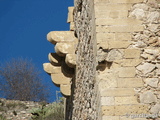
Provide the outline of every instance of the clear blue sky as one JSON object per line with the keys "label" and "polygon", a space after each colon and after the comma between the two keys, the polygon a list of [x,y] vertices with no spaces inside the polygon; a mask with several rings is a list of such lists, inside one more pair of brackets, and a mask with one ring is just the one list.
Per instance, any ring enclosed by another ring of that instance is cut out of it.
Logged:
{"label": "clear blue sky", "polygon": [[56,98],[56,90],[60,89],[54,85],[51,81],[50,76],[43,71],[43,67],[42,64],[46,62],[48,62],[48,53],[53,52],[54,52],[54,46],[46,40],[46,36],[49,31],[64,31],[69,30],[69,24],[66,23],[67,19],[68,8],[69,6],[73,6],[73,0],[0,0],[0,62],[2,62],[10,60],[11,58],[15,58],[20,57],[32,59],[32,61],[41,72],[44,80],[44,82],[50,89],[50,102],[54,101]]}

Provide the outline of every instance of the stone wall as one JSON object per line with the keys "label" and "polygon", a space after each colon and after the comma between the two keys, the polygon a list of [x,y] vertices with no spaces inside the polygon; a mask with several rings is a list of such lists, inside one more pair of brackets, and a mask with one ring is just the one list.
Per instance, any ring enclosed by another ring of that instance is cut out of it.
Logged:
{"label": "stone wall", "polygon": [[160,43],[160,39],[158,34],[160,29],[159,26],[160,18],[160,14],[158,1],[154,0],[149,0],[145,1],[141,0],[95,0],[96,31],[97,44],[99,49],[98,51],[100,63],[98,73],[98,78],[101,97],[102,115],[102,120],[128,120],[132,118],[139,120],[152,119],[150,118],[156,119],[160,109],[159,106],[158,94],[159,89],[159,62],[160,48],[159,50]]}
{"label": "stone wall", "polygon": [[69,6],[68,21],[70,24],[70,31],[53,31],[48,34],[47,38],[51,43],[55,44],[55,49],[56,53],[49,53],[49,59],[50,63],[45,63],[44,66],[45,71],[51,75],[52,80],[56,85],[60,86],[62,94],[67,98],[66,103],[66,120],[129,120],[134,118],[136,120],[144,120],[148,119],[153,120],[158,120],[160,109],[160,82],[160,24],[160,0],[74,0],[74,8]]}
{"label": "stone wall", "polygon": [[96,68],[98,63],[96,59],[96,54],[97,49],[96,47],[95,28],[95,24],[94,5],[93,0],[75,0],[74,16],[75,30],[75,35],[78,39],[78,42],[76,52],[77,59],[75,60],[77,61],[76,66],[76,71],[75,75],[76,75],[74,84],[73,91],[72,95],[74,96],[73,103],[72,117],[69,119],[76,120],[97,120],[98,118],[97,103],[98,105],[98,89],[96,85]]}

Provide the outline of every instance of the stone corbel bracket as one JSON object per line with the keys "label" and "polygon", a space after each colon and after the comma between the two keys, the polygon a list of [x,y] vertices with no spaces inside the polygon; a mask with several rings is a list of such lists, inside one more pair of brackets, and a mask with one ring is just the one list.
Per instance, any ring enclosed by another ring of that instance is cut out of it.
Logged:
{"label": "stone corbel bracket", "polygon": [[74,71],[76,66],[76,58],[75,51],[78,40],[77,39],[74,35],[74,31],[52,31],[48,33],[47,38],[48,41],[55,45],[55,52],[57,53],[49,53],[48,58],[50,62],[51,63],[44,63],[43,66],[44,70],[50,75],[51,75],[51,78],[54,84],[60,87],[60,89],[61,93],[65,96],[70,96],[71,94],[71,80],[74,75]]}
{"label": "stone corbel bracket", "polygon": [[51,63],[44,63],[43,66],[44,70],[50,75],[52,80],[55,85],[60,87],[60,89],[61,93],[65,96],[70,96],[71,94],[71,81],[74,76],[74,73],[76,65],[76,60],[75,49],[77,45],[78,40],[77,39],[74,35],[74,30],[73,11],[74,7],[68,7],[68,17],[67,22],[70,23],[70,31],[52,31],[47,34],[47,40],[50,42],[55,45],[55,53],[49,53],[48,58],[50,62]]}
{"label": "stone corbel bracket", "polygon": [[50,62],[51,63],[44,63],[43,66],[44,70],[50,75],[52,80],[55,85],[60,87],[60,90],[62,94],[66,97],[71,95],[71,81],[74,76],[74,73],[76,65],[76,60],[75,49],[77,45],[78,40],[77,39],[74,35],[74,30],[73,11],[74,7],[68,7],[68,17],[67,22],[70,23],[70,31],[52,31],[47,34],[47,40],[50,42],[55,45],[55,53],[49,53],[48,58]]}

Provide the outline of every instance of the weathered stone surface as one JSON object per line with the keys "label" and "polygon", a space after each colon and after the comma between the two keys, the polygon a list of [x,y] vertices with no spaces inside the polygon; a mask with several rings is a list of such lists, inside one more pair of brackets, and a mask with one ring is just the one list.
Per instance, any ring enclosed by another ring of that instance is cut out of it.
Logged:
{"label": "weathered stone surface", "polygon": [[141,113],[143,114],[127,114],[124,116],[120,116],[119,120],[134,120],[132,119],[137,120],[147,120],[145,116],[145,114]]}
{"label": "weathered stone surface", "polygon": [[116,33],[116,37],[115,35],[117,41],[118,40],[123,40],[130,41],[131,39],[131,34],[129,33]]}
{"label": "weathered stone surface", "polygon": [[140,3],[144,1],[142,0],[122,0],[116,1],[118,0],[113,0],[109,2],[112,3]]}
{"label": "weathered stone surface", "polygon": [[129,104],[127,105],[132,104],[138,104],[137,97],[138,96],[129,96],[125,97],[115,97],[115,105],[124,105]]}
{"label": "weathered stone surface", "polygon": [[61,67],[59,66],[54,66],[50,63],[44,63],[43,66],[44,70],[48,73],[50,74],[54,74],[61,73]]}
{"label": "weathered stone surface", "polygon": [[110,51],[109,52],[106,58],[106,61],[110,62],[114,62],[113,61],[122,59],[122,55],[123,56],[121,52],[119,50],[115,49],[114,49]]}
{"label": "weathered stone surface", "polygon": [[120,67],[119,73],[119,77],[135,77],[136,73],[136,69],[133,67],[122,67],[121,69]]}
{"label": "weathered stone surface", "polygon": [[[76,80],[75,84],[73,84],[73,93],[71,100],[74,96],[74,100],[69,101],[71,105],[69,107],[74,109],[68,110],[68,114],[71,115],[70,119],[84,119],[101,120],[99,116],[104,115],[102,119],[113,120],[129,120],[132,118],[125,118],[128,113],[132,115],[137,114],[147,114],[149,106],[156,114],[157,107],[153,106],[158,101],[160,97],[156,98],[156,94],[158,97],[159,82],[158,78],[160,74],[158,65],[160,59],[159,55],[160,49],[156,50],[160,45],[159,18],[159,6],[154,2],[158,2],[154,0],[93,0],[82,0],[75,0],[74,19],[75,28],[71,28],[69,29],[74,30],[76,36],[79,40],[76,53],[77,53]],[[67,52],[67,48],[61,47],[62,50],[55,50],[59,55],[65,57],[65,61],[69,67],[75,68],[75,62],[70,55],[74,53]],[[64,38],[49,41],[58,45],[58,43],[72,43],[69,39],[65,42]],[[140,100],[143,104],[137,102],[136,96],[137,92],[140,94]],[[145,120],[145,118],[135,118],[138,120]],[[70,21],[73,27],[73,19]],[[101,109],[100,102],[102,106],[102,111],[98,111]],[[142,80],[143,76],[144,83]],[[55,35],[54,37],[59,37]]]}
{"label": "weathered stone surface", "polygon": [[[96,12],[101,11],[107,11],[108,9],[111,10],[129,10],[130,9],[132,4],[108,4],[104,5],[106,4],[100,5],[99,4],[95,6],[95,11],[98,11]],[[107,9],[106,10],[106,8],[107,8]]]}
{"label": "weathered stone surface", "polygon": [[150,8],[149,7],[147,4],[141,3],[143,4],[135,4],[132,8],[133,10],[138,8],[142,9],[146,11]]}
{"label": "weathered stone surface", "polygon": [[122,66],[125,66],[130,67],[139,65],[142,61],[141,59],[123,59],[122,64]]}
{"label": "weathered stone surface", "polygon": [[65,76],[64,75],[63,73],[59,73],[57,74],[51,74],[51,78],[54,84],[55,83],[57,85],[66,84],[70,84],[71,80],[72,79]]}
{"label": "weathered stone surface", "polygon": [[76,64],[76,55],[74,54],[67,54],[65,60],[66,63],[69,67],[74,68],[75,68]]}
{"label": "weathered stone surface", "polygon": [[[124,26],[120,25],[122,26],[108,26],[108,28],[103,31],[106,32],[135,32],[135,31],[139,32],[144,30],[144,26],[140,25],[136,25],[132,26],[128,25],[129,26]],[[100,30],[101,30],[101,29],[100,28]],[[103,30],[103,29],[102,28],[102,30]]]}
{"label": "weathered stone surface", "polygon": [[118,87],[123,88],[132,88],[143,87],[143,83],[142,78],[120,78],[117,80],[118,86]]}
{"label": "weathered stone surface", "polygon": [[102,120],[119,120],[119,116],[102,116]]}
{"label": "weathered stone surface", "polygon": [[116,73],[111,72],[107,72],[103,74],[102,72],[98,77],[99,82],[100,80],[99,85],[99,86],[101,89],[100,88],[101,91],[107,88],[113,88],[117,87],[117,83],[118,75],[117,77]]}
{"label": "weathered stone surface", "polygon": [[113,49],[114,48],[118,49],[122,49],[125,48],[123,49],[127,48],[128,48],[128,47],[131,43],[132,42],[124,41],[110,41],[108,42],[109,44],[109,49]]}
{"label": "weathered stone surface", "polygon": [[158,56],[158,55],[160,52],[158,49],[145,49],[145,51],[144,49],[145,53],[152,54],[150,55]]}
{"label": "weathered stone surface", "polygon": [[106,43],[109,41],[115,40],[115,34],[113,33],[100,33],[102,32],[98,33],[100,32],[96,33],[97,43],[99,43],[99,44],[103,42],[107,42]]}
{"label": "weathered stone surface", "polygon": [[127,114],[143,114],[141,113],[146,114],[147,114],[148,108],[148,106],[146,105],[120,105],[118,106],[102,106],[102,115],[109,116],[125,116]]}
{"label": "weathered stone surface", "polygon": [[61,63],[63,59],[63,58],[59,56],[55,53],[49,53],[48,56],[49,61],[54,65],[59,65],[57,66],[61,65]]}
{"label": "weathered stone surface", "polygon": [[145,92],[141,94],[140,95],[140,102],[143,103],[153,103],[157,102],[157,98],[156,97],[153,93],[154,92],[148,91]]}
{"label": "weathered stone surface", "polygon": [[104,42],[100,42],[98,45],[99,48],[103,48],[105,50],[109,49],[108,41]]}
{"label": "weathered stone surface", "polygon": [[129,25],[138,24],[142,24],[142,21],[134,19],[129,18],[125,19],[111,19],[99,18],[97,19],[96,20],[96,25]]}
{"label": "weathered stone surface", "polygon": [[60,86],[60,90],[63,95],[66,96],[70,96],[71,94],[71,85],[69,84],[61,84]]}
{"label": "weathered stone surface", "polygon": [[152,87],[156,87],[154,88],[158,87],[158,85],[159,79],[157,78],[147,78],[144,80],[146,84]]}
{"label": "weathered stone surface", "polygon": [[105,60],[106,58],[108,53],[106,52],[104,51],[106,50],[100,49],[97,51],[97,58],[98,62],[106,61]]}
{"label": "weathered stone surface", "polygon": [[142,64],[136,67],[136,68],[144,74],[146,74],[154,70],[156,66],[153,64],[149,63],[146,63]]}
{"label": "weathered stone surface", "polygon": [[[110,10],[106,11],[97,11],[99,12],[94,11],[96,12],[95,17],[96,18],[109,18],[113,19],[122,18],[127,18],[128,14],[128,11],[126,10],[119,11],[117,10]],[[103,4],[103,3],[102,2],[102,4]]]}
{"label": "weathered stone surface", "polygon": [[130,13],[131,18],[132,17],[134,17],[138,19],[144,19],[146,17],[146,13],[143,9],[139,8],[135,9]]}
{"label": "weathered stone surface", "polygon": [[144,48],[147,47],[147,44],[142,41],[137,41],[139,42],[134,43],[134,47],[140,48]]}
{"label": "weathered stone surface", "polygon": [[55,52],[60,56],[65,56],[67,54],[74,54],[75,52],[75,43],[57,43],[55,47]]}
{"label": "weathered stone surface", "polygon": [[61,68],[61,72],[67,77],[68,77],[72,78],[74,75],[75,70],[74,72],[74,68],[69,67],[66,63],[67,62],[62,62]]}
{"label": "weathered stone surface", "polygon": [[124,52],[125,59],[126,58],[140,58],[140,53],[142,52],[138,49],[126,49]]}
{"label": "weathered stone surface", "polygon": [[115,102],[114,97],[101,97],[101,105],[110,105],[108,106],[112,105],[115,105]]}
{"label": "weathered stone surface", "polygon": [[136,104],[138,105],[125,105],[115,106],[115,115],[119,115],[134,114],[143,114],[141,113],[146,114],[148,111],[148,106],[147,105],[143,105],[139,104],[140,105]]}
{"label": "weathered stone surface", "polygon": [[47,40],[53,44],[56,44],[58,42],[70,42],[77,41],[77,39],[74,35],[74,32],[72,31],[52,31],[48,33],[47,36]]}
{"label": "weathered stone surface", "polygon": [[158,22],[160,18],[160,13],[157,11],[152,11],[154,12],[150,12],[147,16],[147,22],[155,23],[159,23]]}
{"label": "weathered stone surface", "polygon": [[71,22],[70,25],[70,31],[74,31],[75,28],[74,23],[75,22]]}
{"label": "weathered stone surface", "polygon": [[68,7],[68,17],[67,21],[68,23],[73,22],[73,13],[74,7]]}
{"label": "weathered stone surface", "polygon": [[115,112],[115,107],[113,106],[102,106],[102,115],[110,116],[114,116]]}
{"label": "weathered stone surface", "polygon": [[135,92],[133,88],[107,88],[102,91],[101,92],[101,96],[111,97],[116,96],[131,96],[135,95]]}
{"label": "weathered stone surface", "polygon": [[158,103],[153,106],[152,107],[150,111],[152,114],[158,114],[160,110],[160,104]]}

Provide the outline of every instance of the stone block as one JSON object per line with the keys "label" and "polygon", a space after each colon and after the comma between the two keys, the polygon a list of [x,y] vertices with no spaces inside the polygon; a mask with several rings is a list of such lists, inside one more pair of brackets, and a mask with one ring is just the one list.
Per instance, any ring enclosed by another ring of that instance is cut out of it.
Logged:
{"label": "stone block", "polygon": [[137,25],[141,25],[142,23],[143,22],[137,19],[128,18],[124,19],[109,19],[101,18],[97,18],[95,22],[96,22],[96,25],[105,25],[114,26],[118,26],[122,25],[126,26],[129,25],[127,26],[132,25],[130,26]]}
{"label": "stone block", "polygon": [[109,49],[108,41],[104,42],[101,42],[97,44],[98,48],[102,48],[106,50]]}
{"label": "stone block", "polygon": [[70,96],[71,94],[71,85],[69,84],[61,84],[60,86],[60,90],[63,95],[66,96]]}
{"label": "stone block", "polygon": [[122,66],[127,67],[131,67],[139,65],[142,61],[142,59],[123,59],[122,64]]}
{"label": "stone block", "polygon": [[105,116],[103,115],[108,116],[113,116],[115,113],[115,107],[113,106],[102,106],[102,116]]}
{"label": "stone block", "polygon": [[129,104],[127,105],[131,104],[130,105],[134,104],[138,104],[137,97],[138,96],[128,96],[124,97],[115,97],[115,105],[124,105]]}
{"label": "stone block", "polygon": [[67,54],[74,54],[75,52],[75,43],[57,43],[55,46],[55,51],[58,55],[63,57],[64,56]]}
{"label": "stone block", "polygon": [[125,105],[111,106],[102,106],[102,115],[105,116],[124,116],[128,115],[127,117],[129,117],[129,115],[144,114],[147,114],[148,112],[148,107],[147,105],[143,105],[139,104],[141,105]]}
{"label": "stone block", "polygon": [[153,106],[152,107],[150,111],[152,114],[159,114],[160,110],[160,104],[158,103]]}
{"label": "stone block", "polygon": [[59,56],[55,53],[49,53],[48,56],[49,61],[54,65],[57,66],[61,65],[63,58]]}
{"label": "stone block", "polygon": [[143,114],[127,114],[124,116],[120,116],[120,119],[118,120],[147,120],[149,119],[145,118],[145,114],[141,113]]}
{"label": "stone block", "polygon": [[131,35],[131,33],[116,33],[115,36],[115,40],[126,40],[127,41],[132,40]]}
{"label": "stone block", "polygon": [[[107,56],[106,61],[111,62],[118,61],[116,60],[121,60],[123,58],[123,54],[121,53],[122,52],[116,49],[111,49],[113,50],[109,51]],[[113,65],[112,64],[112,66],[113,66]]]}
{"label": "stone block", "polygon": [[109,0],[94,0],[95,5],[97,3],[106,2],[104,3],[109,3]]}
{"label": "stone block", "polygon": [[124,52],[124,57],[127,58],[140,58],[140,53],[142,52],[138,49],[126,49]]}
{"label": "stone block", "polygon": [[46,70],[44,71],[50,74],[56,74],[61,73],[61,67],[59,66],[54,66],[50,63],[44,63],[43,65],[43,69]]}
{"label": "stone block", "polygon": [[73,22],[73,13],[74,7],[68,7],[68,17],[67,21],[68,23]]}
{"label": "stone block", "polygon": [[[107,11],[100,11],[96,12],[95,10],[95,18],[109,18],[113,19],[122,18],[127,18],[128,14],[128,10],[109,10]],[[103,3],[102,2],[102,4],[103,4]]]}
{"label": "stone block", "polygon": [[119,120],[119,116],[102,116],[102,120]]}
{"label": "stone block", "polygon": [[141,3],[145,0],[110,0],[110,3]]}
{"label": "stone block", "polygon": [[113,33],[97,33],[96,35],[97,43],[105,42],[115,40],[115,34]]}
{"label": "stone block", "polygon": [[156,97],[152,91],[147,91],[141,94],[140,95],[140,102],[143,103],[150,104],[148,103],[153,103],[157,102],[157,98]]}
{"label": "stone block", "polygon": [[131,43],[132,42],[124,41],[109,41],[109,49],[117,48],[118,49],[128,48],[128,47]]}
{"label": "stone block", "polygon": [[[107,80],[102,80],[102,81],[100,81],[99,86],[101,91],[107,88],[114,88],[117,87],[117,81],[116,78],[114,79],[103,78]],[[112,78],[114,78],[114,76]],[[107,76],[106,76],[107,77]],[[111,77],[110,77],[111,78]],[[108,81],[107,81],[108,80]]]}
{"label": "stone block", "polygon": [[[102,4],[99,4],[95,5],[95,11],[98,11],[96,12],[101,11],[115,10],[130,10],[130,9],[132,5],[133,4],[104,4],[100,5]],[[106,10],[106,8],[107,8],[107,9]]]}
{"label": "stone block", "polygon": [[70,22],[70,31],[74,31],[75,28],[74,23],[75,22]]}
{"label": "stone block", "polygon": [[76,64],[76,55],[74,54],[67,54],[65,60],[66,63],[69,67],[74,68],[75,68]]}
{"label": "stone block", "polygon": [[70,84],[71,80],[72,79],[65,76],[64,75],[63,73],[59,73],[57,74],[51,74],[51,78],[54,84],[58,85],[65,84]]}
{"label": "stone block", "polygon": [[115,115],[118,115],[123,116],[127,114],[147,114],[148,112],[148,106],[147,105],[143,105],[139,104],[140,105],[125,105],[115,106]]}
{"label": "stone block", "polygon": [[159,78],[147,78],[143,80],[145,81],[145,83],[150,86],[156,88],[158,87]]}
{"label": "stone block", "polygon": [[132,26],[128,25],[129,26],[112,26],[108,27],[108,31],[111,32],[139,32],[144,30],[144,26],[140,25],[136,25]]}
{"label": "stone block", "polygon": [[144,84],[142,78],[120,78],[116,81],[118,82],[118,87],[123,88],[130,88],[143,87]]}
{"label": "stone block", "polygon": [[122,96],[131,96],[135,95],[135,92],[133,88],[107,88],[102,91],[101,92],[101,96],[105,97],[105,96],[109,97]]}
{"label": "stone block", "polygon": [[96,32],[104,32],[105,33],[109,32],[109,27],[108,26],[104,26],[96,25]]}
{"label": "stone block", "polygon": [[103,106],[108,105],[106,106],[114,105],[114,97],[101,97],[101,105],[105,105]]}
{"label": "stone block", "polygon": [[144,74],[146,74],[152,72],[156,67],[156,65],[151,63],[143,63],[145,64],[141,64],[135,68],[138,68],[136,69],[142,72]]}
{"label": "stone block", "polygon": [[48,33],[47,36],[47,40],[53,44],[56,44],[58,42],[72,42],[77,41],[77,39],[74,35],[74,32],[72,31],[52,31]]}
{"label": "stone block", "polygon": [[136,73],[136,71],[135,67],[121,67],[119,71],[119,77],[123,77],[126,78],[126,77],[130,78],[135,77]]}

